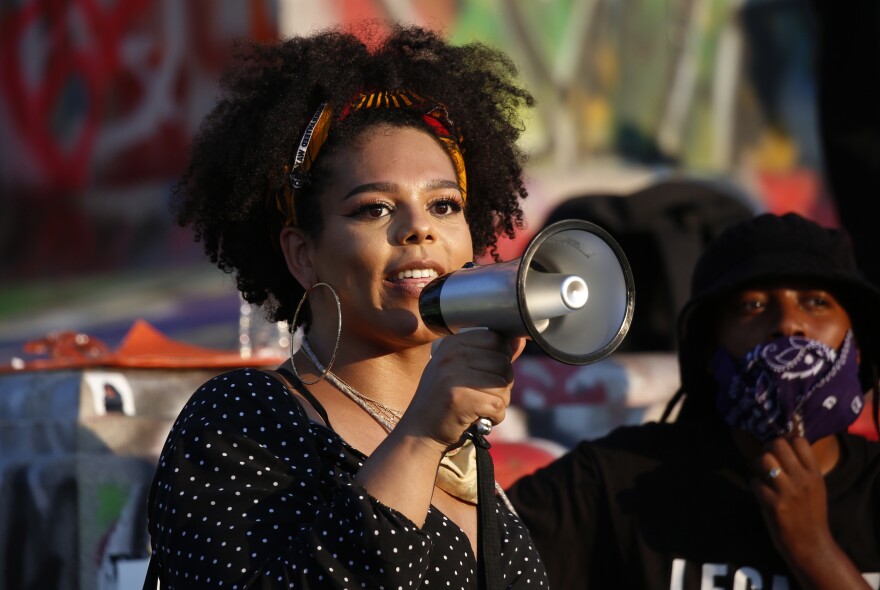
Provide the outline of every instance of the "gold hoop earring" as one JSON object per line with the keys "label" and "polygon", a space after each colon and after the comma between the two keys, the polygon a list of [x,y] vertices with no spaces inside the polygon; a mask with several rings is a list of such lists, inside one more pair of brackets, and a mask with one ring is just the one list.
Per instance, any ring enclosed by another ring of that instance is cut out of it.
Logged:
{"label": "gold hoop earring", "polygon": [[338,326],[335,345],[330,359],[326,366],[318,378],[312,381],[306,381],[300,377],[295,365],[294,356],[296,352],[293,349],[294,337],[290,338],[291,347],[290,352],[291,367],[294,374],[300,382],[306,385],[311,385],[319,382],[325,378],[330,371],[332,366],[336,359],[341,337],[342,324],[341,303],[339,298],[334,288],[327,283],[319,282],[314,285],[305,291],[297,307],[291,323],[295,332],[297,328],[297,320],[303,304],[306,300],[311,290],[321,286],[328,288],[331,292],[336,302],[338,321]]}

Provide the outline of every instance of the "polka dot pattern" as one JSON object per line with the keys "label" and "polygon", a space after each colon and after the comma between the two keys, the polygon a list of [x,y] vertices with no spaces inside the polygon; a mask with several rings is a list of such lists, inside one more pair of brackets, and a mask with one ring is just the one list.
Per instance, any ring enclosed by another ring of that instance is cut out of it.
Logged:
{"label": "polka dot pattern", "polygon": [[[467,537],[456,524],[432,506],[421,528],[393,509],[375,500],[352,479],[366,458],[329,429],[309,421],[302,408],[276,379],[256,369],[236,369],[210,380],[190,398],[171,430],[159,460],[149,496],[149,526],[154,556],[160,561],[167,588],[279,588],[426,588],[477,589],[477,565]],[[547,588],[545,570],[522,522],[496,502],[502,538],[501,562],[504,588]]]}

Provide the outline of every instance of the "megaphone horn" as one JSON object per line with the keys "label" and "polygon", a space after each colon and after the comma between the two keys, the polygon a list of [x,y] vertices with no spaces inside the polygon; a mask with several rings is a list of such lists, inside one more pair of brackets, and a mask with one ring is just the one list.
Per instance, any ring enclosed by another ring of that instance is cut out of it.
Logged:
{"label": "megaphone horn", "polygon": [[621,248],[607,232],[595,224],[580,220],[563,220],[549,226],[533,237],[520,259],[481,266],[472,265],[436,278],[423,288],[419,302],[421,319],[435,333],[447,335],[471,328],[484,327],[504,335],[529,337],[549,356],[566,364],[583,365],[598,361],[615,350],[628,332],[634,311],[634,283],[630,266]]}

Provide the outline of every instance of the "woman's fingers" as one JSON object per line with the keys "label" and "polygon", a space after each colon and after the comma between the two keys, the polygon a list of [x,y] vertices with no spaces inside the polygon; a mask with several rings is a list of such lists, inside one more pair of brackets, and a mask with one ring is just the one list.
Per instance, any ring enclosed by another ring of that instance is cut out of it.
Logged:
{"label": "woman's fingers", "polygon": [[523,353],[528,340],[523,337],[504,337],[492,331],[475,329],[444,338],[435,346],[431,365],[426,373],[438,379],[435,385],[452,393],[449,399],[449,406],[443,410],[448,415],[456,417],[461,431],[456,439],[479,418],[488,418],[494,425],[504,421],[514,380],[513,362]]}
{"label": "woman's fingers", "polygon": [[494,425],[504,420],[514,376],[511,360],[520,344],[488,330],[473,330],[447,337],[437,346],[422,376],[418,391],[404,418],[406,428],[420,436],[426,436],[448,445],[458,444],[463,433],[479,418],[488,418]]}
{"label": "woman's fingers", "polygon": [[513,352],[511,357],[511,361],[514,361],[518,359],[524,351],[528,340],[524,337],[513,337],[510,341]]}
{"label": "woman's fingers", "polygon": [[[482,372],[492,375],[497,375],[503,378],[504,384],[493,384],[489,387],[507,386],[512,383],[514,374],[511,362],[511,358],[515,351],[510,340],[504,338],[493,332],[485,330],[475,330],[447,338],[448,342],[437,349],[433,360],[441,367],[445,365],[453,373],[463,367],[470,369],[475,372]],[[475,382],[474,387],[483,387],[483,382]]]}

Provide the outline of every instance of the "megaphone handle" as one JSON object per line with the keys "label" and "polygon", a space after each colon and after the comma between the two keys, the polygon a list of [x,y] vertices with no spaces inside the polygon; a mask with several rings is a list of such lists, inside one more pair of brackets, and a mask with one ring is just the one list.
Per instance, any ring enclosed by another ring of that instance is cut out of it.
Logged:
{"label": "megaphone handle", "polygon": [[476,435],[481,436],[488,436],[491,432],[493,427],[493,423],[489,418],[482,417],[475,421],[470,428]]}

